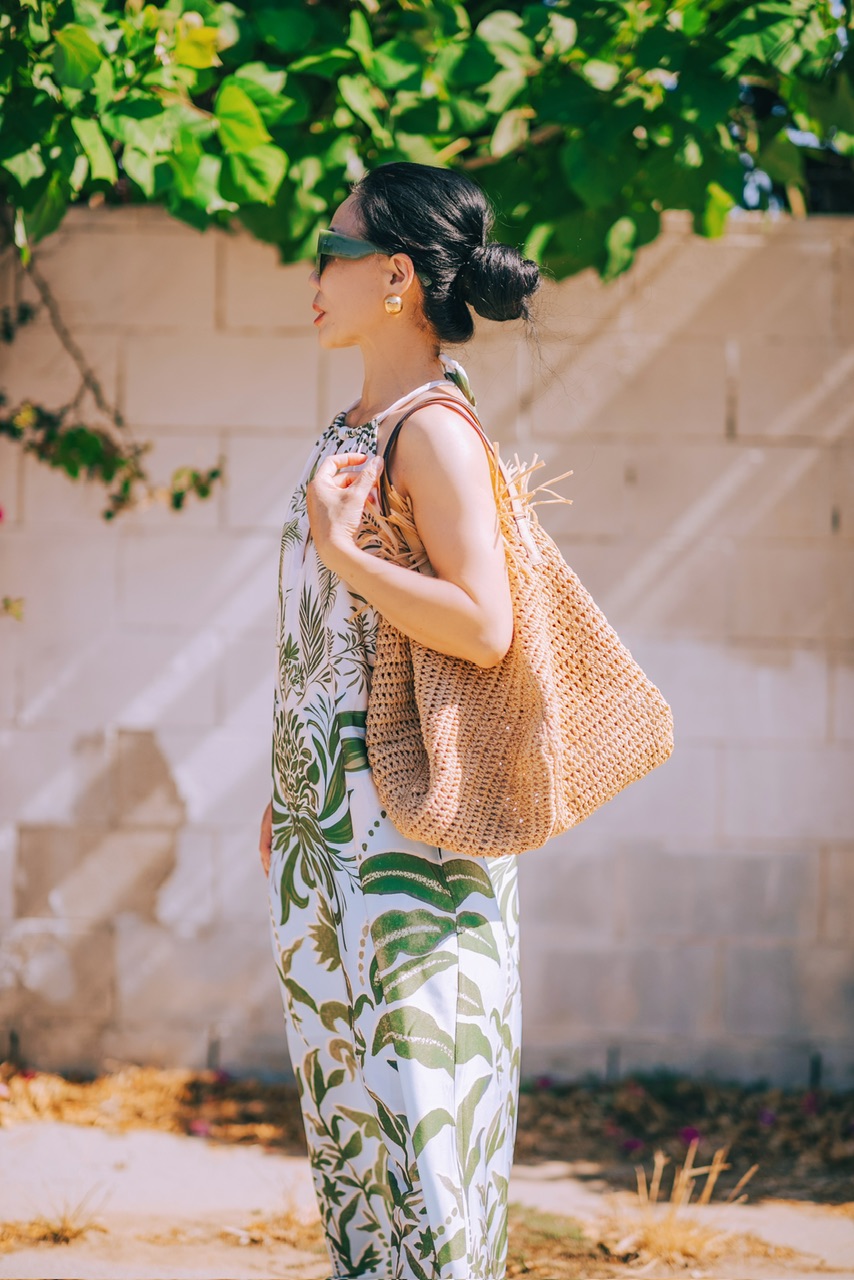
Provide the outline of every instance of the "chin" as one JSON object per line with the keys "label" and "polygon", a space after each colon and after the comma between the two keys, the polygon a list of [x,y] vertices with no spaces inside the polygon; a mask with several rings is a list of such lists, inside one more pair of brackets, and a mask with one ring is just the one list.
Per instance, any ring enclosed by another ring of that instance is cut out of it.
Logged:
{"label": "chin", "polygon": [[357,338],[347,335],[336,334],[328,331],[327,326],[323,325],[320,329],[317,336],[319,345],[325,349],[334,349],[351,347],[357,344]]}

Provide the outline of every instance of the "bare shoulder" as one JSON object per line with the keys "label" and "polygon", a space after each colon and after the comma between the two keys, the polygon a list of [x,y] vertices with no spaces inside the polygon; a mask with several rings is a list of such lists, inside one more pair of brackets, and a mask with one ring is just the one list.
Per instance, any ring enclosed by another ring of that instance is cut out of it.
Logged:
{"label": "bare shoulder", "polygon": [[443,403],[428,403],[422,405],[408,416],[397,438],[390,463],[394,487],[404,496],[414,479],[429,476],[452,483],[455,478],[471,480],[480,473],[488,479],[489,467],[484,443],[465,410],[458,411]]}

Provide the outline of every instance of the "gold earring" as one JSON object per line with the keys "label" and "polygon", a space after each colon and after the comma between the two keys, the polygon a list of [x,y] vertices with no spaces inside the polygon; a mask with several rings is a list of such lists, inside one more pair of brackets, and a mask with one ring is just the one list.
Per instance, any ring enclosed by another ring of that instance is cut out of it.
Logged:
{"label": "gold earring", "polygon": [[403,304],[402,298],[398,295],[393,294],[385,297],[384,303],[387,313],[392,314],[397,314],[401,312]]}

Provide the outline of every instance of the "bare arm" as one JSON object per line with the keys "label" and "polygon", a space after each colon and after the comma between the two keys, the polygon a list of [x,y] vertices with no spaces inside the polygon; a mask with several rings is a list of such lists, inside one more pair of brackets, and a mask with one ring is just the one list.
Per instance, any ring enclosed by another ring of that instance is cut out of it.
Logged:
{"label": "bare arm", "polygon": [[309,516],[318,554],[353,590],[364,597],[399,630],[428,647],[467,659],[487,668],[502,660],[512,638],[512,612],[503,541],[500,535],[487,457],[481,439],[453,411],[439,405],[423,407],[411,415],[399,436],[394,457],[395,488],[410,498],[415,523],[436,577],[424,576],[360,550],[353,539],[377,472],[367,469],[352,480],[352,459],[361,462],[364,455],[339,455],[322,463],[308,491]]}

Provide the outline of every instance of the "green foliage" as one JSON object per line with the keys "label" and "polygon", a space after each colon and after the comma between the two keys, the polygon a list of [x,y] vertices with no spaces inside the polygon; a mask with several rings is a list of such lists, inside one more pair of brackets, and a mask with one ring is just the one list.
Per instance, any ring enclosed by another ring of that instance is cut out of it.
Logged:
{"label": "green foliage", "polygon": [[[496,237],[516,244],[561,279],[591,265],[607,280],[629,268],[639,247],[656,237],[665,208],[688,209],[698,234],[720,236],[729,210],[742,199],[745,169],[762,168],[797,213],[810,208],[803,159],[854,158],[854,54],[851,50],[852,0],[623,0],[472,3],[442,0],[5,0],[0,13],[0,235],[16,243],[23,265],[31,265],[31,248],[57,228],[71,204],[156,202],[196,229],[242,223],[258,239],[277,245],[283,262],[311,256],[316,232],[365,169],[395,158],[470,170],[496,204]],[[137,490],[153,492],[139,460],[145,447],[69,420],[72,405],[55,412],[27,403],[0,417],[0,430],[53,467],[98,478],[109,490],[107,517],[136,504]],[[205,498],[221,471],[181,468],[157,495],[179,509],[190,492]],[[816,135],[818,147],[796,146],[786,130],[791,127]],[[340,770],[359,767],[350,741]]]}
{"label": "green foliage", "polygon": [[[836,17],[829,0],[616,0],[464,5],[453,0],[222,0],[169,0],[161,4],[114,0],[8,0],[0,20],[0,198],[11,210],[20,254],[58,226],[69,203],[89,200],[156,201],[193,226],[245,224],[257,238],[278,244],[284,261],[308,256],[316,232],[363,169],[393,158],[470,168],[499,208],[498,236],[519,244],[561,278],[592,264],[606,279],[628,269],[639,246],[656,237],[664,208],[688,208],[698,234],[720,235],[728,208],[741,199],[745,157],[804,202],[803,151],[788,140],[786,125],[813,132],[844,155],[854,155],[854,76],[838,27],[852,22],[850,4]],[[759,86],[778,97],[783,109],[760,118],[744,93],[745,84]]]}

